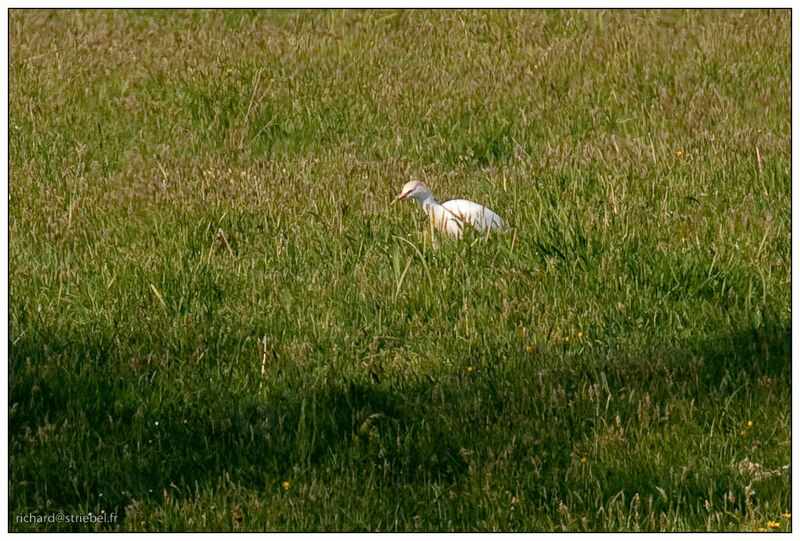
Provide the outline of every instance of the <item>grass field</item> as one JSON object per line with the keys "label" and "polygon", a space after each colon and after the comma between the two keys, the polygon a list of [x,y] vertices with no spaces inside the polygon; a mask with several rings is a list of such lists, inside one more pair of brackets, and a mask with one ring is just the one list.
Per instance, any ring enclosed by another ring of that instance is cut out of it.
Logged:
{"label": "grass field", "polygon": [[[790,11],[29,11],[11,10],[9,56],[9,529],[16,531],[230,531],[720,531],[791,530]],[[426,180],[440,201],[460,197],[486,203],[510,224],[501,234],[452,241],[433,234],[418,206],[388,203],[412,177]],[[19,516],[116,512],[115,522],[28,524]]]}

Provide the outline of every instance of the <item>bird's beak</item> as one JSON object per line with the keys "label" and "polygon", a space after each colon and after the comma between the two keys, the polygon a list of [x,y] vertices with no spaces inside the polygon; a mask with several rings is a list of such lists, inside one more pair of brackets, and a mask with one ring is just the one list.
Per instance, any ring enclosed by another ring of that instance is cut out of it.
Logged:
{"label": "bird's beak", "polygon": [[394,205],[397,202],[402,200],[406,197],[407,197],[410,192],[409,190],[408,192],[402,193],[397,196],[390,204],[390,205]]}

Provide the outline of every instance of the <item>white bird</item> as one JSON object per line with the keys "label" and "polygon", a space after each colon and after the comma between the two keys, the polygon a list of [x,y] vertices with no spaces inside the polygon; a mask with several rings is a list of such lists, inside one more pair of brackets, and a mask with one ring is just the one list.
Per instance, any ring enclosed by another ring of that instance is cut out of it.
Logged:
{"label": "white bird", "polygon": [[504,225],[503,220],[494,211],[480,204],[465,199],[454,199],[441,204],[435,201],[431,190],[420,181],[412,180],[404,185],[399,195],[393,200],[392,204],[407,198],[416,199],[433,222],[435,227],[443,234],[460,238],[465,222],[469,224],[482,233],[490,229],[495,230],[501,229]]}

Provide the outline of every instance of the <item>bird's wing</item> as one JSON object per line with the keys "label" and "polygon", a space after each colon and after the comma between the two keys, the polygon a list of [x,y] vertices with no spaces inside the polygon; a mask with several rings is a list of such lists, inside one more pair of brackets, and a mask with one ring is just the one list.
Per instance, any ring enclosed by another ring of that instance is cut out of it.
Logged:
{"label": "bird's wing", "polygon": [[488,229],[496,230],[502,228],[504,225],[502,218],[489,208],[474,202],[462,199],[454,199],[441,204],[445,209],[467,222],[480,231],[484,232]]}

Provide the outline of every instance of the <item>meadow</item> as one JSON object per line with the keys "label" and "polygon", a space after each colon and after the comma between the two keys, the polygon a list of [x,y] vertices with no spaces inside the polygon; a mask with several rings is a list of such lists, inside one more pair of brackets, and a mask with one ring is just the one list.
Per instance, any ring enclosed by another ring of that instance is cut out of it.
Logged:
{"label": "meadow", "polygon": [[[9,527],[11,531],[791,531],[791,94],[791,11],[538,11],[174,11],[10,10],[9,15]],[[415,203],[388,205],[405,181],[416,178],[430,185],[439,201],[461,197],[489,205],[509,223],[501,233],[452,241],[435,234]],[[114,522],[30,524],[18,516],[117,513]]]}

